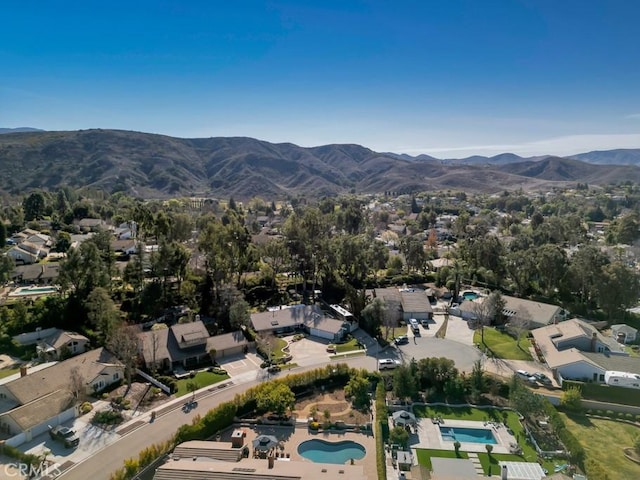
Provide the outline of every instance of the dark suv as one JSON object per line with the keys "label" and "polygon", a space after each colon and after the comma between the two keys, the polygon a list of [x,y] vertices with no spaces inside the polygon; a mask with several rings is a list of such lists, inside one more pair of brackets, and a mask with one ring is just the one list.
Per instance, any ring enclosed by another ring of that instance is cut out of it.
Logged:
{"label": "dark suv", "polygon": [[49,427],[49,431],[51,438],[64,444],[66,448],[77,447],[80,439],[74,430],[70,428],[62,426],[57,426],[55,427]]}

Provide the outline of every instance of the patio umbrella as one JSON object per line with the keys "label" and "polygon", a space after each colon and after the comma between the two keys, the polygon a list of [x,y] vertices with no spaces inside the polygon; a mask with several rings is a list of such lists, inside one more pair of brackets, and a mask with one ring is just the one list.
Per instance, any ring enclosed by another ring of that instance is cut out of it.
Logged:
{"label": "patio umbrella", "polygon": [[268,451],[277,446],[278,445],[278,441],[276,437],[269,435],[260,435],[252,441],[253,447],[255,450],[264,451]]}

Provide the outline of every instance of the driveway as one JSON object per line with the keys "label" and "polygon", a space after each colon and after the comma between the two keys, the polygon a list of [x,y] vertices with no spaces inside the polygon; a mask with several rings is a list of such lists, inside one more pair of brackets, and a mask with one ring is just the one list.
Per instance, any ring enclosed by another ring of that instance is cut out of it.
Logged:
{"label": "driveway", "polygon": [[254,352],[248,352],[247,354],[243,354],[221,359],[219,363],[221,367],[226,370],[230,377],[238,383],[255,379],[258,374],[262,360]]}
{"label": "driveway", "polygon": [[413,357],[417,360],[422,358],[433,357],[445,357],[454,361],[457,369],[462,372],[471,372],[473,365],[477,360],[482,358],[482,354],[477,348],[447,339],[443,339],[432,337],[416,337],[410,340],[409,344],[388,348],[384,353],[380,354],[380,358],[395,358],[408,363]]}
{"label": "driveway", "polygon": [[472,346],[474,345],[473,338],[475,330],[469,327],[468,323],[460,317],[449,315],[446,334],[446,338],[463,344]]}
{"label": "driveway", "polygon": [[300,366],[304,366],[325,363],[329,360],[329,354],[326,349],[330,342],[328,340],[317,337],[307,337],[295,342],[291,342],[292,337],[285,337],[284,339],[290,342],[289,344],[290,352],[293,358],[292,361]]}

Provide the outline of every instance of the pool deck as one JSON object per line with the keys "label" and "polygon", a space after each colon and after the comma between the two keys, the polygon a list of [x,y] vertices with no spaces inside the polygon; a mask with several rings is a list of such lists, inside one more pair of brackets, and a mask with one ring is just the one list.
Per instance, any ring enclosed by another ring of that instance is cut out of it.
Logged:
{"label": "pool deck", "polygon": [[221,436],[221,441],[230,441],[231,435],[234,428],[241,428],[247,433],[245,444],[252,445],[252,441],[259,435],[272,435],[284,443],[284,453],[290,455],[290,460],[303,462],[314,463],[298,454],[298,445],[305,441],[313,439],[321,439],[330,442],[337,442],[351,440],[363,446],[366,451],[365,455],[362,459],[353,461],[355,465],[361,465],[367,478],[371,480],[377,479],[375,438],[370,434],[351,432],[334,432],[330,433],[309,431],[306,424],[299,424],[295,426],[286,426],[256,425],[250,427],[240,427],[236,426],[224,432]]}
{"label": "pool deck", "polygon": [[[418,418],[417,433],[410,435],[410,448],[429,449],[454,450],[454,442],[443,440],[440,431],[439,426],[485,429],[491,430],[497,442],[493,447],[493,453],[511,453],[511,444],[516,444],[517,440],[507,429],[502,423],[494,422],[485,422],[462,420],[445,419],[439,424],[435,423],[429,418]],[[461,442],[461,451],[472,452],[486,452],[486,447],[483,443]]]}

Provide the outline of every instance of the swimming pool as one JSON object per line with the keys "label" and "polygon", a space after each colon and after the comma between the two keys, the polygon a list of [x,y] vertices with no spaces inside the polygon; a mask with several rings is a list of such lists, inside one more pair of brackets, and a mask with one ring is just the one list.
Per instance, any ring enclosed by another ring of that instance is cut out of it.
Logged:
{"label": "swimming pool", "polygon": [[443,441],[453,441],[486,444],[496,444],[497,442],[491,430],[476,428],[466,428],[456,427],[440,426],[440,431]]}
{"label": "swimming pool", "polygon": [[20,296],[41,295],[51,293],[57,293],[58,289],[54,286],[47,286],[41,287],[31,286],[29,287],[20,287],[15,290],[8,295],[11,296]]}
{"label": "swimming pool", "polygon": [[366,452],[365,448],[361,445],[352,441],[329,442],[317,439],[313,439],[301,443],[298,447],[298,453],[303,457],[317,463],[343,464],[352,459],[357,460],[361,459],[365,456]]}
{"label": "swimming pool", "polygon": [[478,298],[480,298],[479,297],[478,293],[471,291],[464,291],[462,295],[464,299],[469,300],[474,300]]}

